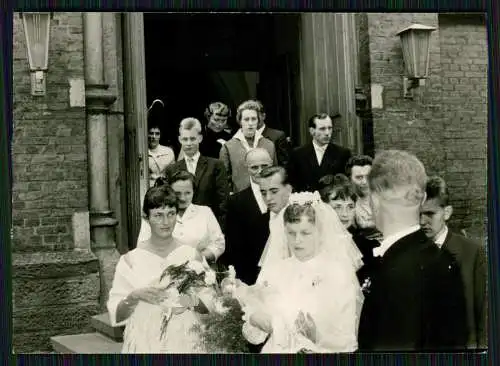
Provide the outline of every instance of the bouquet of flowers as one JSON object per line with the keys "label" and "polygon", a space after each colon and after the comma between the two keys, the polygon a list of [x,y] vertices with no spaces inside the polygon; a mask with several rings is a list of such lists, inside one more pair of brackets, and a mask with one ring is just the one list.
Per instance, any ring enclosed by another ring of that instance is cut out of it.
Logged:
{"label": "bouquet of flowers", "polygon": [[229,266],[229,270],[218,273],[226,275],[217,284],[217,294],[212,311],[202,317],[200,324],[194,326],[194,330],[199,333],[201,346],[208,352],[213,353],[249,353],[248,341],[243,336],[242,329],[244,322],[243,318],[244,312],[239,300],[235,295],[236,290],[242,281],[237,280],[235,271],[233,266]]}
{"label": "bouquet of flowers", "polygon": [[161,332],[161,337],[163,337],[169,320],[172,313],[179,311],[183,311],[188,308],[202,313],[207,311],[207,304],[200,300],[202,289],[211,289],[214,293],[216,290],[216,274],[207,264],[194,260],[189,260],[179,265],[172,265],[167,267],[160,276],[160,286],[164,281],[169,284],[165,287],[168,297],[161,305],[166,310],[162,319]]}

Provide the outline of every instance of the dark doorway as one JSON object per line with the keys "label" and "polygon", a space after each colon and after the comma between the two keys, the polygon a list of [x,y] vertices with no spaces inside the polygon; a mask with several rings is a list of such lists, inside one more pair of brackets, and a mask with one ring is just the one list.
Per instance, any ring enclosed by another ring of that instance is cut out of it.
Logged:
{"label": "dark doorway", "polygon": [[298,15],[234,14],[144,14],[145,34],[146,82],[148,105],[157,97],[165,102],[165,117],[162,128],[162,144],[173,146],[177,151],[177,128],[181,119],[189,116],[198,118],[204,123],[204,111],[208,104],[215,101],[222,101],[232,109],[231,123],[236,130],[234,118],[236,107],[246,99],[256,98],[262,101],[266,109],[267,118],[266,123],[270,126],[284,130],[292,138],[296,133],[296,104],[293,99],[295,78],[298,68]]}

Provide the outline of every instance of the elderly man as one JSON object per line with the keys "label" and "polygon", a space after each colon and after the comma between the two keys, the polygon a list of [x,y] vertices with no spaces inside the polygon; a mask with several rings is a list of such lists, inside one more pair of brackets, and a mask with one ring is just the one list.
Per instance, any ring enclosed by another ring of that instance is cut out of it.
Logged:
{"label": "elderly man", "polygon": [[200,144],[203,138],[202,131],[202,127],[200,121],[194,118],[186,118],[181,121],[179,129],[179,141],[182,147],[183,153],[183,158],[179,161],[167,168],[166,172],[167,178],[171,178],[178,171],[186,170],[193,174],[195,178],[194,183],[196,187],[193,199],[193,203],[210,207],[215,215],[220,226],[224,229],[227,199],[229,195],[228,179],[225,167],[223,163],[217,159],[201,155],[199,149]]}
{"label": "elderly man", "polygon": [[374,254],[380,256],[379,263],[373,266],[370,276],[371,283],[367,290],[359,327],[359,346],[362,351],[448,351],[465,348],[467,337],[466,310],[460,268],[450,255],[440,251],[419,226],[420,208],[425,200],[427,176],[423,164],[412,154],[396,150],[380,152],[375,158],[368,178],[375,224],[385,237],[380,246],[374,249]]}
{"label": "elderly man", "polygon": [[460,266],[464,287],[467,309],[467,315],[469,335],[468,348],[475,349],[479,348],[486,349],[488,345],[487,340],[488,331],[487,324],[487,266],[486,245],[481,245],[449,230],[447,223],[453,212],[453,208],[450,203],[448,189],[445,181],[439,177],[431,177],[427,183],[427,198],[421,209],[421,215],[420,222],[425,233],[442,250],[451,253]]}
{"label": "elderly man", "polygon": [[255,148],[246,152],[245,163],[250,179],[250,186],[243,190],[230,196],[228,202],[225,229],[226,227],[226,251],[220,260],[225,264],[234,266],[239,279],[248,284],[255,284],[259,270],[258,264],[269,235],[269,214],[258,184],[258,175],[265,168],[272,166],[273,162],[267,150],[260,148]]}

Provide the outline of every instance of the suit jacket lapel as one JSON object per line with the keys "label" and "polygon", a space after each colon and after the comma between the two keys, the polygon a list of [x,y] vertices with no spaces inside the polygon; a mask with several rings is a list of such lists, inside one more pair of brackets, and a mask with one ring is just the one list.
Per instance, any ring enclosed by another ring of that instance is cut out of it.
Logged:
{"label": "suit jacket lapel", "polygon": [[[314,167],[318,168],[319,166],[318,161],[314,147],[312,143],[310,143],[307,149],[308,154],[309,156],[308,158],[313,167]],[[326,152],[325,153],[326,155]]]}
{"label": "suit jacket lapel", "polygon": [[335,160],[335,154],[333,145],[330,142],[325,150],[325,152],[320,167],[324,168],[325,167],[329,164]]}
{"label": "suit jacket lapel", "polygon": [[200,156],[198,161],[197,164],[195,174],[195,185],[198,186],[201,179],[207,167],[207,161],[206,157],[202,156]]}

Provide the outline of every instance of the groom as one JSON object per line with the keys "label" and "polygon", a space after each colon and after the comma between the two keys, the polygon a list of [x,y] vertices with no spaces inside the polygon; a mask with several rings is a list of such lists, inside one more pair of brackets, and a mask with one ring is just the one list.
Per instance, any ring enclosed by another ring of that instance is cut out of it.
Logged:
{"label": "groom", "polygon": [[450,255],[440,251],[419,226],[420,208],[426,197],[426,184],[427,176],[423,164],[413,155],[403,151],[391,150],[379,153],[375,158],[368,178],[371,191],[371,202],[376,226],[382,232],[384,239],[379,247],[374,249],[374,254],[380,256],[380,261],[371,274],[371,284],[367,291],[359,325],[359,350],[364,351],[449,351],[465,348],[467,336],[465,301],[459,266]]}
{"label": "groom", "polygon": [[[288,205],[289,198],[292,192],[292,187],[289,182],[286,170],[282,167],[278,166],[271,166],[264,169],[260,172],[258,182],[262,196],[270,212],[269,230],[270,230],[269,238],[259,263],[262,272],[264,268],[265,261],[269,259],[268,254],[272,255],[276,254],[283,258],[290,256],[287,244],[285,240],[285,232],[283,216],[285,209]],[[273,247],[277,245],[280,247]]]}

